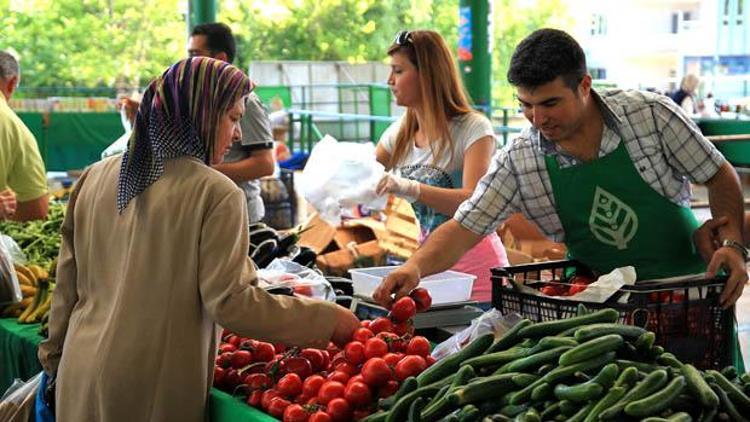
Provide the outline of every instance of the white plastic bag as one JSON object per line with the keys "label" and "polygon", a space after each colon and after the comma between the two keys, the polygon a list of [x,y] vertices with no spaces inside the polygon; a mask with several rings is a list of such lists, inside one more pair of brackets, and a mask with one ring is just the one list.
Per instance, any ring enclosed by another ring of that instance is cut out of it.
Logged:
{"label": "white plastic bag", "polygon": [[499,310],[493,308],[473,320],[470,326],[452,336],[435,347],[431,354],[436,359],[441,359],[457,352],[477,338],[488,333],[494,333],[496,340],[524,318],[515,312],[504,316]]}
{"label": "white plastic bag", "polygon": [[316,271],[301,265],[287,258],[276,258],[266,268],[257,270],[260,287],[277,286],[284,286],[291,287],[297,295],[305,296],[328,301],[336,301],[336,296],[333,288],[326,278]]}
{"label": "white plastic bag", "polygon": [[20,302],[23,298],[19,283],[16,274],[11,253],[6,245],[7,243],[12,249],[13,245],[17,246],[11,238],[9,242],[5,239],[0,240],[0,306]]}
{"label": "white plastic bag", "polygon": [[132,131],[132,126],[127,117],[126,109],[123,105],[120,110],[121,122],[124,129],[125,133],[119,137],[116,141],[109,145],[101,154],[101,160],[111,156],[125,152],[128,148],[128,144]]}
{"label": "white plastic bag", "polygon": [[34,412],[35,406],[36,393],[40,383],[42,374],[41,372],[24,383],[20,380],[16,380],[0,399],[0,421],[7,422],[26,422]]}
{"label": "white plastic bag", "polygon": [[372,210],[383,210],[387,202],[387,195],[379,196],[374,192],[384,173],[384,167],[376,161],[374,144],[368,143],[339,142],[328,134],[313,147],[313,149],[303,171],[299,185],[305,199],[316,209],[323,220],[335,226],[340,225],[342,208],[363,205]]}

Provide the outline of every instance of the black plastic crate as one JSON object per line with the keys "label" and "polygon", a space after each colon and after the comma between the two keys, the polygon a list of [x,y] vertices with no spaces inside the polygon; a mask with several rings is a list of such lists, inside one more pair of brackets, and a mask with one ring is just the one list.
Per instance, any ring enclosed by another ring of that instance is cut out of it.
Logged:
{"label": "black plastic crate", "polygon": [[[671,283],[651,281],[638,282],[635,286],[624,286],[604,303],[595,303],[561,299],[553,296],[535,295],[521,292],[514,287],[511,279],[538,290],[544,286],[567,282],[572,274],[591,273],[585,266],[575,260],[563,260],[496,268],[492,269],[492,305],[504,314],[515,312],[535,322],[562,319],[575,316],[580,302],[590,309],[612,308],[620,312],[619,322],[643,327],[656,334],[656,342],[685,362],[689,362],[701,368],[721,368],[730,363],[730,327],[734,322],[733,309],[723,310],[719,304],[719,298],[727,277]],[[625,304],[617,301],[625,294],[629,295]]]}
{"label": "black plastic crate", "polygon": [[261,196],[264,202],[265,212],[263,222],[276,229],[288,229],[296,226],[296,195],[294,185],[294,175],[293,170],[285,169],[281,169],[279,177],[270,177],[261,179]]}

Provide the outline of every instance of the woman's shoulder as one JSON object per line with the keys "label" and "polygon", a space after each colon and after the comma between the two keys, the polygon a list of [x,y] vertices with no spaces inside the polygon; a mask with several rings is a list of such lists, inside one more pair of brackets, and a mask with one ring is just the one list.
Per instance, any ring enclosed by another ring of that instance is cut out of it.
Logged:
{"label": "woman's shoulder", "polygon": [[455,130],[488,132],[492,133],[492,126],[491,122],[483,113],[472,111],[452,118],[451,124]]}

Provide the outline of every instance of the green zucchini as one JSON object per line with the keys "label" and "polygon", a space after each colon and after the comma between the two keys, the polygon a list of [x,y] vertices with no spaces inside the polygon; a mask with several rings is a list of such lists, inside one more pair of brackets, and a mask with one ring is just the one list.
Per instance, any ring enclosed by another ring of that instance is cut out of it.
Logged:
{"label": "green zucchini", "polygon": [[583,327],[581,326],[597,323],[613,323],[617,321],[619,317],[619,312],[613,309],[608,308],[585,315],[566,319],[543,322],[528,326],[520,330],[518,334],[521,337],[543,337],[557,334],[573,327]]}
{"label": "green zucchini", "polygon": [[694,396],[698,398],[702,406],[710,408],[718,406],[719,402],[719,398],[716,394],[710,387],[701,374],[693,365],[686,364],[681,367],[681,372],[684,376],[686,380],[688,389],[692,392]]}
{"label": "green zucchini", "polygon": [[576,363],[581,362],[602,354],[618,349],[624,342],[623,337],[617,334],[610,334],[587,341],[572,349],[566,351],[560,356],[558,361],[561,366],[568,366]]}
{"label": "green zucchini", "polygon": [[417,380],[420,386],[427,385],[442,379],[456,372],[460,367],[462,362],[470,358],[483,354],[494,340],[494,334],[486,334],[477,338],[461,350],[440,360],[428,368],[417,376]]}
{"label": "green zucchini", "polygon": [[523,337],[518,335],[520,331],[528,326],[532,325],[531,321],[527,319],[523,319],[503,334],[503,336],[492,344],[486,351],[486,353],[493,353],[505,350],[516,344]]}
{"label": "green zucchini", "polygon": [[678,376],[671,381],[665,388],[651,395],[629,403],[625,406],[624,410],[627,415],[641,418],[657,414],[663,410],[667,409],[683,390],[686,386],[685,376]]}
{"label": "green zucchini", "polygon": [[611,406],[601,412],[600,416],[600,420],[604,420],[611,419],[618,415],[629,403],[643,398],[653,393],[658,390],[667,383],[668,377],[666,371],[660,369],[648,374],[645,379],[638,383],[631,389],[619,400]]}
{"label": "green zucchini", "polygon": [[613,323],[600,323],[598,324],[592,324],[581,328],[576,331],[574,335],[576,341],[581,342],[611,334],[617,334],[627,339],[637,339],[648,331],[644,329],[636,326]]}

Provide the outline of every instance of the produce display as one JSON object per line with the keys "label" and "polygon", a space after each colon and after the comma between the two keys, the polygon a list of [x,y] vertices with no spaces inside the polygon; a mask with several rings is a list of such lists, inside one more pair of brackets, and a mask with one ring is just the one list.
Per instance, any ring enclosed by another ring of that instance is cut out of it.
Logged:
{"label": "produce display", "polygon": [[57,258],[61,243],[61,229],[66,206],[63,202],[52,201],[49,205],[47,220],[35,220],[26,222],[0,221],[0,233],[11,237],[19,246],[24,253],[28,263],[32,263],[40,266],[47,271],[51,271],[53,261]]}
{"label": "produce display", "polygon": [[325,350],[292,348],[241,337],[227,331],[223,333],[214,374],[214,386],[244,398],[249,405],[256,407],[285,422],[300,421],[314,422],[362,420],[382,406],[396,405],[398,397],[415,386],[417,377],[435,362],[430,353],[432,347],[426,338],[415,335],[412,320],[416,312],[430,308],[431,300],[426,290],[417,288],[410,295],[396,300],[388,316],[360,322],[362,326],[356,330],[351,341],[340,350],[332,344]]}
{"label": "produce display", "polygon": [[302,246],[297,245],[301,231],[296,229],[286,233],[281,233],[262,222],[249,224],[249,230],[250,246],[248,254],[253,260],[259,268],[264,268],[270,264],[274,259],[287,257],[299,264],[311,268],[314,266],[317,255],[312,249]]}
{"label": "produce display", "polygon": [[491,334],[478,337],[457,353],[447,356],[413,378],[407,378],[391,402],[381,400],[376,411],[364,421],[555,421],[705,421],[717,420],[746,421],[750,415],[750,374],[738,375],[735,368],[702,371],[683,363],[659,346],[654,345],[655,334],[639,327],[617,324],[618,312],[609,308],[591,313],[581,305],[578,315],[572,318],[539,323],[523,320],[498,339]]}

